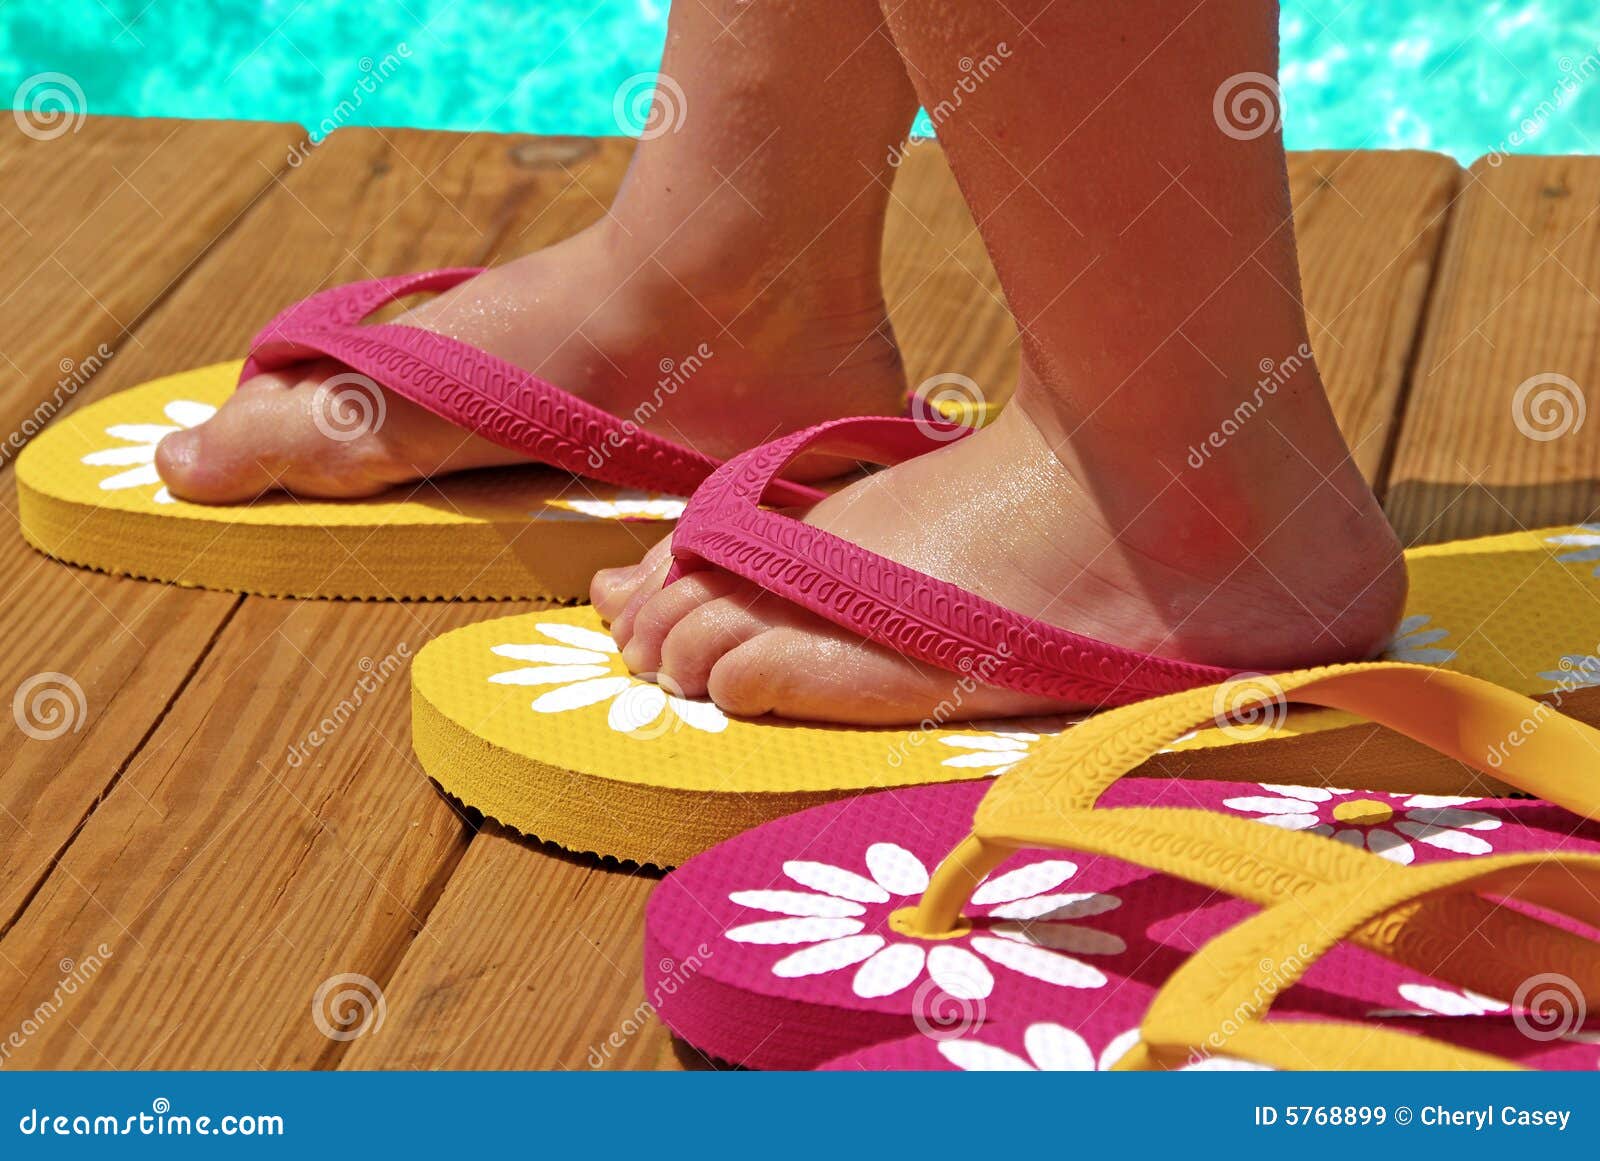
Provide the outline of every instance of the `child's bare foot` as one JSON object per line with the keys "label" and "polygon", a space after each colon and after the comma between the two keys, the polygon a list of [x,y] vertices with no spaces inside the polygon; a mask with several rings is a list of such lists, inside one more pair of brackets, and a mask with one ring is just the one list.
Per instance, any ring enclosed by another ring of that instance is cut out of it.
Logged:
{"label": "child's bare foot", "polygon": [[[995,424],[971,437],[863,480],[817,505],[807,520],[850,541],[1049,623],[1145,652],[1243,669],[1266,670],[1369,657],[1382,647],[1400,614],[1406,585],[1398,543],[1357,473],[1348,465],[1325,480],[1289,463],[1270,468],[1226,510],[1216,512],[1199,499],[1184,462],[1171,463],[1176,482],[1134,513],[1103,502],[1069,447],[1056,451],[1023,406],[1011,405]],[[639,567],[598,574],[591,595],[635,672],[665,674],[687,696],[709,696],[728,712],[868,724],[917,723],[958,700],[960,717],[1009,716],[1069,708],[988,686],[956,696],[957,675],[912,662],[727,574],[703,571],[662,589],[670,544],[660,544]]]}
{"label": "child's bare foot", "polygon": [[[640,426],[721,458],[779,434],[834,416],[900,412],[904,384],[879,285],[879,250],[892,173],[888,156],[910,125],[916,99],[874,5],[743,4],[736,0],[705,0],[674,8],[662,70],[643,138],[607,219],[558,245],[505,264],[419,307],[402,321],[471,342],[627,419],[646,403]],[[354,439],[327,438],[335,392],[317,388],[347,370],[327,360],[246,383],[209,424],[168,437],[158,449],[157,468],[175,496],[210,502],[240,501],[275,487],[313,496],[358,496],[435,472],[518,462],[516,454],[460,431],[397,396],[386,396],[382,425]]]}
{"label": "child's bare foot", "polygon": [[[496,268],[423,304],[398,321],[451,335],[509,361],[656,433],[721,459],[777,435],[837,415],[896,413],[902,406],[904,383],[871,255],[828,253],[839,269],[822,268],[819,258],[794,264],[771,289],[755,292],[731,260],[709,261],[702,270],[669,269],[649,254],[654,244],[605,219],[569,240]],[[158,448],[157,467],[175,496],[218,504],[246,500],[275,487],[317,498],[368,496],[395,484],[448,471],[521,462],[519,454],[457,428],[400,396],[385,391],[381,422],[347,439],[335,409],[342,390],[371,391],[370,385],[348,386],[349,369],[328,359],[251,379],[204,425],[169,436]]]}

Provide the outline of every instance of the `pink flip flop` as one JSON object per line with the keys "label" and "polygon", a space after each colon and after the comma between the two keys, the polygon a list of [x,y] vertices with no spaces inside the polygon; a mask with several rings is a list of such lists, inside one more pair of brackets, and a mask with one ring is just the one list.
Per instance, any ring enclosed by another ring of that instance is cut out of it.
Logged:
{"label": "pink flip flop", "polygon": [[[254,338],[239,379],[319,357],[331,357],[455,425],[547,465],[609,484],[688,496],[717,468],[719,461],[638,427],[505,360],[448,336],[410,326],[362,323],[375,310],[414,293],[446,291],[483,273],[482,268],[451,268],[349,283],[316,293],[280,312]],[[773,503],[813,503],[823,495],[818,490],[780,480],[773,485]]]}
{"label": "pink flip flop", "polygon": [[[670,530],[687,497],[718,462],[586,402],[537,376],[458,340],[406,325],[363,322],[374,311],[407,295],[447,290],[481,273],[472,267],[359,281],[315,294],[279,313],[253,340],[248,360],[171,375],[124,391],[65,416],[30,443],[17,464],[23,534],[40,550],[69,563],[178,584],[275,595],[372,598],[579,598],[597,569],[631,563]],[[335,358],[350,369],[320,386],[315,419],[330,441],[345,441],[382,426],[387,406],[381,387],[529,459],[531,464],[450,475],[359,500],[321,502],[274,494],[244,505],[208,506],[179,501],[163,487],[153,462],[162,436],[206,421],[244,378],[318,357]],[[812,503],[821,492],[782,481],[771,490],[776,503]]]}
{"label": "pink flip flop", "polygon": [[783,502],[774,494],[781,472],[803,452],[821,450],[889,466],[920,455],[968,434],[963,430],[933,431],[924,420],[851,417],[816,426],[731,458],[696,489],[673,535],[674,564],[666,583],[708,566],[723,568],[868,640],[908,657],[1005,689],[1095,707],[1118,705],[1226,679],[1234,670],[1154,656],[1100,641],[1018,614],[980,596],[876,554],[786,514],[760,507]]}
{"label": "pink flip flop", "polygon": [[[1197,689],[1110,711],[1062,735],[992,783],[905,788],[816,807],[746,832],[686,862],[659,885],[647,910],[646,992],[671,1030],[709,1055],[753,1067],[1080,1067],[1373,1066],[1378,1043],[1393,1067],[1480,1066],[1507,1058],[1538,1067],[1595,1067],[1600,1052],[1582,1028],[1581,1006],[1600,998],[1600,949],[1593,941],[1600,902],[1600,781],[1591,776],[1600,732],[1476,679],[1416,666],[1371,663],[1278,675],[1289,697],[1365,715],[1484,770],[1492,743],[1536,720],[1539,728],[1505,756],[1497,776],[1554,801],[1426,796],[1273,785],[1120,778],[1185,730],[1211,716],[1213,690]],[[1579,1015],[1546,1037],[1552,990],[1566,996]]]}

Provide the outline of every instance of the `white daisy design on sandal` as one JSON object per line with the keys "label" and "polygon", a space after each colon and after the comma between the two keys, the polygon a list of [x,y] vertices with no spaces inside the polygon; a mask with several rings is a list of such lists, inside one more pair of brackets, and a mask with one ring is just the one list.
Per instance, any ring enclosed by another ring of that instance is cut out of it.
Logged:
{"label": "white daisy design on sandal", "polygon": [[107,448],[84,455],[80,461],[86,465],[99,467],[114,466],[128,469],[100,480],[100,489],[112,491],[159,485],[152,498],[154,502],[164,504],[174,503],[175,499],[163,484],[154,464],[157,446],[165,436],[200,425],[213,417],[218,409],[214,406],[189,400],[172,400],[162,409],[170,423],[115,424],[105,429],[105,434],[123,442],[125,446]]}
{"label": "white daisy design on sandal", "polygon": [[1044,737],[1054,736],[1077,718],[1049,718],[1032,721],[1018,721],[985,727],[980,723],[972,724],[982,731],[948,735],[937,739],[941,745],[964,751],[943,759],[940,764],[945,767],[980,770],[984,777],[996,777],[1008,771],[1028,756],[1034,745]]}
{"label": "white daisy design on sandal", "polygon": [[494,646],[490,651],[497,656],[533,665],[494,674],[487,679],[493,684],[554,687],[533,700],[531,707],[536,713],[558,713],[610,702],[607,720],[611,730],[641,738],[659,736],[679,724],[708,733],[722,733],[729,720],[713,703],[673,695],[654,682],[644,681],[626,672],[621,663],[618,647],[608,634],[564,623],[538,622],[535,627],[550,642],[510,643]]}
{"label": "white daisy design on sandal", "polygon": [[975,927],[963,936],[929,945],[919,940],[892,938],[891,913],[914,903],[929,884],[929,870],[917,856],[897,844],[881,842],[868,846],[864,858],[867,876],[831,864],[794,860],[784,863],[784,875],[805,890],[767,889],[733,892],[728,898],[737,905],[781,916],[731,928],[725,938],[747,944],[808,945],[777,960],[770,969],[781,978],[809,977],[854,968],[852,988],[861,997],[884,997],[904,991],[925,976],[952,998],[976,1000],[989,996],[996,983],[990,964],[1060,987],[1083,989],[1105,987],[1108,977],[1078,956],[1114,955],[1127,949],[1120,936],[1069,922],[1115,910],[1122,900],[1105,893],[1057,893],[1079,870],[1075,863],[1060,859],[1035,862],[981,883],[971,897]]}
{"label": "white daisy design on sandal", "polygon": [[1600,655],[1588,654],[1569,654],[1561,657],[1555,670],[1540,671],[1539,676],[1543,679],[1551,682],[1550,691],[1569,690],[1600,685]]}
{"label": "white daisy design on sandal", "polygon": [[1455,650],[1435,647],[1437,643],[1450,636],[1448,630],[1437,628],[1426,628],[1432,618],[1421,613],[1404,617],[1381,655],[1380,660],[1436,665],[1448,664],[1457,655]]}
{"label": "white daisy design on sandal", "polygon": [[1347,790],[1268,784],[1260,784],[1269,796],[1243,796],[1225,799],[1223,805],[1281,829],[1309,831],[1358,847],[1363,847],[1397,863],[1410,864],[1415,857],[1414,841],[1459,855],[1484,855],[1494,848],[1482,835],[1500,828],[1502,821],[1486,813],[1464,809],[1482,799],[1425,795],[1361,794]]}
{"label": "white daisy design on sandal", "polygon": [[1456,990],[1418,983],[1405,983],[1398,986],[1397,991],[1408,1007],[1380,1010],[1373,1015],[1392,1016],[1476,1016],[1505,1013],[1511,1009],[1508,1004],[1471,991]]}
{"label": "white daisy design on sandal", "polygon": [[[1561,562],[1584,564],[1600,562],[1600,524],[1586,523],[1577,526],[1575,531],[1545,538],[1545,543],[1576,550],[1557,554],[1556,559]],[[1600,576],[1600,563],[1596,563],[1594,575]]]}
{"label": "white daisy design on sandal", "polygon": [[[1049,1021],[1028,1025],[1023,1038],[1024,1056],[972,1038],[945,1040],[938,1044],[938,1051],[951,1064],[962,1071],[1109,1071],[1139,1040],[1139,1029],[1130,1029],[1116,1036],[1096,1055],[1082,1035],[1070,1028]],[[1200,1058],[1177,1071],[1272,1071],[1268,1067],[1232,1058],[1212,1056]]]}
{"label": "white daisy design on sandal", "polygon": [[1130,1029],[1113,1038],[1097,1056],[1081,1034],[1060,1024],[1040,1022],[1028,1026],[1024,1033],[1024,1056],[971,1038],[945,1040],[938,1044],[938,1051],[950,1063],[962,1071],[1107,1071],[1139,1040],[1139,1029]]}
{"label": "white daisy design on sandal", "polygon": [[678,520],[687,505],[685,498],[636,490],[623,490],[606,499],[588,497],[558,498],[545,501],[544,506],[530,514],[536,521],[655,521]]}
{"label": "white daisy design on sandal", "polygon": [[[1470,991],[1452,989],[1417,983],[1398,985],[1397,991],[1410,1007],[1375,1011],[1374,1016],[1447,1017],[1501,1015],[1512,1011],[1510,1004]],[[1588,1031],[1579,1028],[1561,1033],[1560,1039],[1583,1044],[1600,1044],[1600,1031]],[[1577,1019],[1580,1024],[1584,1018],[1581,1013]]]}

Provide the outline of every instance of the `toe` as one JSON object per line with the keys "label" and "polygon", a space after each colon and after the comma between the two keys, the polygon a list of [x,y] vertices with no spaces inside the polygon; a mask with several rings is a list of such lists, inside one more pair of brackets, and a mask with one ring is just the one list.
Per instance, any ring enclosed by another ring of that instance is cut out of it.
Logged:
{"label": "toe", "polygon": [[626,605],[634,590],[633,577],[644,567],[642,561],[633,564],[598,571],[592,579],[589,592],[590,602],[602,619],[609,621],[614,620]]}
{"label": "toe", "polygon": [[612,635],[618,646],[625,650],[631,639],[636,618],[650,600],[658,594],[663,587],[672,562],[668,554],[662,559],[653,563],[647,559],[641,566],[633,583],[633,591],[627,599],[621,612],[611,620],[610,628]]}
{"label": "toe", "polygon": [[764,602],[751,600],[746,593],[740,591],[724,597],[708,601],[686,614],[669,630],[660,646],[658,672],[671,678],[687,698],[707,696],[710,673],[722,656],[770,628],[772,623],[762,612]]}
{"label": "toe", "polygon": [[272,466],[264,457],[269,437],[276,443],[278,421],[268,395],[253,380],[250,392],[232,395],[210,420],[195,427],[170,434],[157,446],[155,466],[173,496],[199,503],[224,504],[249,500],[277,486]]}
{"label": "toe", "polygon": [[639,608],[633,618],[627,643],[622,650],[622,657],[632,673],[655,673],[661,670],[662,645],[667,636],[683,618],[709,602],[726,596],[741,585],[736,578],[717,572],[704,572],[685,577],[653,593]]}
{"label": "toe", "polygon": [[591,582],[590,595],[591,603],[604,620],[613,622],[617,620],[646,579],[660,571],[663,576],[662,563],[670,560],[670,535],[651,547],[637,564],[597,571]]}
{"label": "toe", "polygon": [[356,498],[370,496],[417,472],[396,458],[391,443],[409,447],[421,442],[415,433],[403,430],[408,414],[391,402],[387,409],[369,394],[372,416],[388,414],[391,422],[374,419],[364,424],[338,426],[348,415],[329,416],[331,394],[318,391],[339,375],[339,363],[308,363],[299,381],[272,374],[256,377],[242,385],[204,425],[170,435],[157,447],[156,468],[174,496],[200,503],[223,504],[247,501],[276,488],[315,498]]}

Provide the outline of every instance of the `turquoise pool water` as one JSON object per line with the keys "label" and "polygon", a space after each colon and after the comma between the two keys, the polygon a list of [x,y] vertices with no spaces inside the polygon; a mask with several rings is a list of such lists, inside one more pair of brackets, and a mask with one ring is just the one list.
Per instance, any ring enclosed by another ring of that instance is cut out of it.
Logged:
{"label": "turquoise pool water", "polygon": [[[14,91],[13,106],[29,101],[27,80],[46,73],[65,74],[90,112],[297,121],[313,129],[338,123],[588,134],[637,130],[614,112],[614,97],[627,78],[655,66],[664,36],[668,0],[135,0],[14,0],[0,9],[0,91]],[[1469,160],[1486,152],[1600,152],[1600,6],[1592,0],[1391,0],[1285,0],[1283,14],[1285,134],[1290,147],[1427,147]]]}

